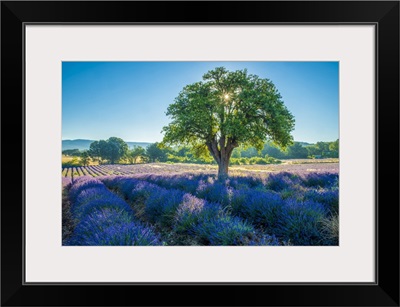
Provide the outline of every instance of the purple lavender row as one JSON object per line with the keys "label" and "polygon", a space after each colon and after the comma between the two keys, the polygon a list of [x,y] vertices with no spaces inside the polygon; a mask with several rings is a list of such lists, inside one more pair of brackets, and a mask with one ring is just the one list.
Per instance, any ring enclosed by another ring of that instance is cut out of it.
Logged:
{"label": "purple lavender row", "polygon": [[100,165],[105,169],[107,173],[111,173],[115,174],[117,173],[123,175],[143,174],[150,173],[168,173],[185,172],[189,172],[193,171],[193,167],[195,167],[195,171],[203,172],[204,171],[216,173],[216,168],[211,168],[207,165],[198,165],[192,166],[194,165],[178,164],[167,164],[149,163],[147,164],[125,165]]}
{"label": "purple lavender row", "polygon": [[94,172],[92,170],[89,166],[86,166],[85,169],[90,176],[95,177],[98,175]]}
{"label": "purple lavender row", "polygon": [[95,166],[91,165],[92,166],[87,166],[88,170],[89,168],[94,175],[95,173],[95,176],[103,176],[104,174],[98,170]]}
{"label": "purple lavender row", "polygon": [[94,177],[96,177],[100,175],[94,170],[92,166],[86,166],[86,170]]}
{"label": "purple lavender row", "polygon": [[64,188],[68,188],[71,184],[72,182],[71,178],[67,177],[62,177],[62,187]]}
{"label": "purple lavender row", "polygon": [[[113,171],[114,171],[122,175],[154,173],[160,174],[192,172],[201,173],[216,174],[216,168],[208,165],[178,164],[180,163],[170,164],[149,163],[147,164],[125,165],[100,165],[96,167],[102,168],[104,172],[108,174]],[[239,176],[248,175],[244,177],[250,176],[259,178],[259,177],[263,178],[267,177],[261,174],[267,174],[261,170],[263,170],[270,172],[290,171],[292,173],[296,173],[300,175],[312,172],[323,172],[338,173],[338,163],[320,163],[316,164],[292,164],[290,165],[286,164],[270,166],[257,166],[256,170],[261,172],[254,173],[254,168],[250,166],[241,167]],[[235,177],[235,166],[233,166],[231,170],[232,177]]]}
{"label": "purple lavender row", "polygon": [[98,165],[94,165],[93,164],[92,169],[96,171],[99,175],[104,176],[109,175],[105,172],[103,172],[103,171]]}
{"label": "purple lavender row", "polygon": [[229,206],[236,193],[242,194],[253,193],[255,189],[258,194],[266,193],[267,196],[272,193],[279,193],[284,199],[293,197],[304,200],[314,200],[325,204],[329,207],[328,210],[337,212],[338,201],[337,174],[322,173],[320,174],[308,174],[304,178],[290,173],[283,172],[276,174],[271,174],[264,183],[258,179],[241,177],[237,178],[233,177],[223,182],[216,180],[216,176],[203,174],[171,174],[160,175],[152,174],[139,174],[132,177],[153,183],[168,189],[178,189],[192,194],[200,198],[204,198],[209,201],[218,202],[225,206]]}
{"label": "purple lavender row", "polygon": [[64,242],[64,245],[161,245],[162,243],[159,237],[152,228],[141,224],[135,217],[131,207],[124,201],[116,195],[108,190],[100,180],[87,176],[83,176],[75,179],[70,189],[69,196],[72,204],[71,211],[72,215],[78,222],[71,237]]}
{"label": "purple lavender row", "polygon": [[128,175],[132,174],[132,171],[128,169],[126,165],[107,165],[107,168],[110,173],[117,175]]}
{"label": "purple lavender row", "polygon": [[70,178],[72,181],[72,169],[70,168],[68,168],[66,173],[66,177]]}
{"label": "purple lavender row", "polygon": [[67,176],[68,168],[63,168],[62,171],[62,177],[66,177]]}
{"label": "purple lavender row", "polygon": [[[309,173],[295,174],[287,172],[281,172],[279,173],[272,173],[266,176],[231,176],[222,183],[225,185],[237,189],[254,189],[252,188],[271,190],[279,192],[285,189],[289,189],[295,185],[300,185],[306,188],[313,188],[317,189],[330,188],[337,186],[338,180],[338,174],[325,172],[319,173]],[[202,181],[213,183],[217,180],[217,176],[212,174],[174,173],[170,174],[137,174],[138,177],[160,185],[167,188],[181,188],[193,194],[197,188],[199,182]]]}
{"label": "purple lavender row", "polygon": [[88,176],[89,174],[86,169],[86,167],[81,167],[81,170],[83,174],[83,176]]}
{"label": "purple lavender row", "polygon": [[77,167],[77,169],[79,176],[84,176],[84,174],[82,170],[82,167]]}
{"label": "purple lavender row", "polygon": [[73,167],[72,170],[72,174],[73,180],[78,177],[80,177],[78,170],[78,169],[77,167]]}
{"label": "purple lavender row", "polygon": [[154,184],[141,180],[120,176],[115,177],[106,177],[101,179],[110,189],[116,189],[125,196],[127,200],[135,206],[138,210],[143,212],[142,219],[155,224],[166,232],[174,235],[176,241],[170,242],[174,245],[279,245],[277,240],[274,236],[262,235],[256,231],[253,226],[238,217],[231,216],[225,212],[220,204],[206,201],[179,190],[171,189],[166,189]]}
{"label": "purple lavender row", "polygon": [[338,191],[335,184],[337,178],[336,174],[308,174],[303,177],[284,172],[276,174],[271,174],[262,186],[258,185],[237,189],[219,182],[201,182],[195,194],[199,197],[211,200],[217,200],[226,207],[230,209],[233,214],[251,222],[257,228],[262,228],[268,233],[273,234],[285,241],[289,241],[295,245],[337,245],[336,241],[325,236],[324,222],[329,221],[338,215]]}
{"label": "purple lavender row", "polygon": [[[183,191],[189,192],[196,196],[209,202],[219,203],[234,215],[248,221],[257,228],[261,228],[270,234],[275,234],[284,240],[288,240],[297,245],[328,245],[336,243],[324,239],[324,230],[321,226],[324,222],[338,216],[338,188],[325,189],[332,186],[337,178],[336,174],[308,174],[305,179],[289,173],[279,173],[270,177],[267,183],[269,190],[259,190],[252,188],[234,189],[224,182],[216,181],[213,176],[197,181],[193,177],[162,175],[135,175],[135,179],[144,180],[168,189],[176,188]],[[195,178],[202,178],[200,175]]]}
{"label": "purple lavender row", "polygon": [[98,165],[98,168],[106,175],[111,175],[110,171],[108,170],[107,166],[103,165]]}

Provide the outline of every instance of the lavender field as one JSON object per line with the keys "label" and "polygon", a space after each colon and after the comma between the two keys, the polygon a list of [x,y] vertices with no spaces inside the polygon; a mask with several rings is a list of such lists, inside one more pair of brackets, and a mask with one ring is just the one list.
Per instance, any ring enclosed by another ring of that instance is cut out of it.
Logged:
{"label": "lavender field", "polygon": [[216,168],[210,165],[199,165],[153,163],[138,165],[103,165],[62,169],[63,199],[63,245],[130,245],[203,246],[236,245],[254,246],[271,245],[338,245],[338,216],[339,212],[338,163],[262,165],[231,167],[229,178],[223,181],[218,180]]}

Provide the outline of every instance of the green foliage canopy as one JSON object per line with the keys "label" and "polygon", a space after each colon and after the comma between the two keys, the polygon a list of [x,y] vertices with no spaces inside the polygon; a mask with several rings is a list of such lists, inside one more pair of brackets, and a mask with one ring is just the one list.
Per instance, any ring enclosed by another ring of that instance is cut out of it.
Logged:
{"label": "green foliage canopy", "polygon": [[146,149],[146,156],[149,158],[150,162],[163,162],[167,161],[167,156],[168,150],[165,148],[160,148],[159,143],[155,142],[157,143],[150,144]]}
{"label": "green foliage canopy", "polygon": [[248,74],[246,70],[239,70],[232,72],[220,67],[206,73],[203,77],[203,81],[185,86],[169,107],[166,114],[172,118],[172,122],[167,126],[163,128],[164,135],[163,144],[170,145],[175,144],[192,146],[198,156],[209,152],[218,164],[220,175],[227,175],[229,160],[233,150],[240,145],[247,146],[254,146],[257,150],[261,150],[268,139],[283,147],[290,145],[293,140],[290,133],[294,128],[294,118],[285,106],[278,91],[275,86],[270,80],[261,78],[255,75]]}
{"label": "green foliage canopy", "polygon": [[86,150],[82,152],[80,157],[80,161],[83,166],[88,166],[90,162],[90,158],[89,151]]}
{"label": "green foliage canopy", "polygon": [[99,161],[100,164],[105,160],[109,161],[109,163],[113,164],[119,161],[122,157],[126,156],[128,150],[128,146],[125,141],[120,138],[116,137],[110,137],[110,139],[104,140],[95,141],[90,144],[89,155],[95,160]]}
{"label": "green foliage canopy", "polygon": [[128,146],[126,142],[120,138],[116,137],[111,137],[106,141],[108,146],[107,155],[107,159],[111,162],[109,163],[113,164],[126,155],[128,151]]}
{"label": "green foliage canopy", "polygon": [[139,158],[143,159],[146,155],[146,151],[143,147],[135,145],[131,150],[128,150],[127,157],[131,164],[132,163],[137,163],[137,162]]}
{"label": "green foliage canopy", "polygon": [[295,142],[293,145],[288,148],[288,158],[299,159],[306,159],[308,156],[308,150],[304,147],[298,142]]}

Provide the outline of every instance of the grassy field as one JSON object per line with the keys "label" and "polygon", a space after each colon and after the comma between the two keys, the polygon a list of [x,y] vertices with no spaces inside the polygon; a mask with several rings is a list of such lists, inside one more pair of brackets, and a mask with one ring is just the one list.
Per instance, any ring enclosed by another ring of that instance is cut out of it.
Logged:
{"label": "grassy field", "polygon": [[[62,164],[68,163],[72,163],[77,166],[80,165],[80,159],[79,157],[71,156],[62,155],[62,159],[61,160]],[[96,161],[92,161],[92,159],[89,163],[89,165],[97,165],[100,164]],[[76,161],[75,162],[75,163],[72,162]]]}

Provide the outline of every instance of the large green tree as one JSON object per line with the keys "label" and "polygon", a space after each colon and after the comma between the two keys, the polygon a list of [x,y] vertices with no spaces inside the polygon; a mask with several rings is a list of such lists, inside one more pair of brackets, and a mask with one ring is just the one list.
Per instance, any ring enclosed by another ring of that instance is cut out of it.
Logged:
{"label": "large green tree", "polygon": [[90,151],[86,150],[82,152],[80,157],[80,161],[83,166],[88,166],[90,162],[90,157],[89,152]]}
{"label": "large green tree", "polygon": [[262,151],[262,156],[263,156],[267,155],[278,159],[282,159],[286,157],[286,153],[280,150],[280,148],[269,142],[268,141],[265,145],[263,150]]}
{"label": "large green tree", "polygon": [[163,128],[164,135],[163,144],[170,145],[176,144],[189,145],[193,147],[198,155],[204,154],[208,151],[218,164],[218,175],[224,177],[228,175],[229,162],[233,149],[240,145],[247,146],[253,146],[258,150],[262,149],[265,141],[270,140],[283,147],[291,144],[293,139],[290,133],[294,128],[294,118],[285,106],[279,93],[275,86],[270,80],[261,78],[255,75],[248,74],[247,70],[228,71],[222,66],[206,73],[203,77],[203,81],[187,85],[183,89],[168,108],[166,114],[172,118],[171,123]]}
{"label": "large green tree", "polygon": [[89,156],[95,161],[98,161],[100,165],[101,164],[107,159],[108,146],[106,141],[104,140],[98,140],[100,141],[95,141],[90,144],[89,152]]}
{"label": "large green tree", "polygon": [[160,148],[159,144],[157,141],[156,143],[150,144],[146,149],[146,154],[150,161],[151,162],[163,162],[167,161],[167,156],[168,150],[165,148]]}
{"label": "large green tree", "polygon": [[339,139],[338,139],[335,141],[330,143],[329,146],[329,150],[339,152]]}
{"label": "large green tree", "polygon": [[304,147],[298,142],[294,142],[294,144],[288,147],[288,158],[297,159],[306,159],[308,156],[308,150]]}
{"label": "large green tree", "polygon": [[128,146],[125,141],[120,138],[116,137],[111,137],[106,140],[93,141],[90,145],[89,154],[94,160],[98,160],[100,164],[105,160],[112,164],[114,164],[127,154],[128,150]]}
{"label": "large green tree", "polygon": [[113,164],[119,161],[122,157],[126,156],[126,155],[128,151],[128,146],[126,142],[122,139],[117,137],[111,137],[106,141],[108,145],[107,156],[107,158],[111,164]]}
{"label": "large green tree", "polygon": [[127,155],[128,159],[131,164],[136,163],[137,163],[138,159],[144,157],[146,153],[146,151],[143,147],[135,145],[134,145],[132,149],[128,151]]}

